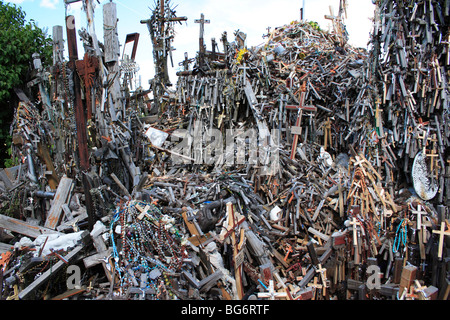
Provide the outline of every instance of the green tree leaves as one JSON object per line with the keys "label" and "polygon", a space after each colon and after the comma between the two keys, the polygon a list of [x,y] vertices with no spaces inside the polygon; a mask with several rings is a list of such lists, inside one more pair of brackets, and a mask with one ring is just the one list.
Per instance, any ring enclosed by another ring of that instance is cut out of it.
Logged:
{"label": "green tree leaves", "polygon": [[40,54],[44,66],[51,63],[52,55],[52,39],[47,36],[46,32],[39,28],[36,24],[34,20],[26,21],[26,14],[22,9],[14,4],[5,3],[0,0],[0,167],[3,163],[3,160],[6,156],[7,143],[6,142],[9,136],[9,129],[11,123],[16,101],[14,95],[14,88],[20,88],[25,89],[30,77],[30,73],[32,69],[32,54],[36,52]]}

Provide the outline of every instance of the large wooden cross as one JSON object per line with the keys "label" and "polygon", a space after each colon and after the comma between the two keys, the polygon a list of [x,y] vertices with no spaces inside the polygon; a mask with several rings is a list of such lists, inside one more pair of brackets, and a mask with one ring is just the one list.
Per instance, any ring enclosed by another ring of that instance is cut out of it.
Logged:
{"label": "large wooden cross", "polygon": [[199,64],[200,68],[203,67],[204,61],[203,61],[205,53],[204,38],[204,25],[205,23],[208,24],[210,23],[210,20],[205,20],[204,14],[202,12],[201,14],[201,18],[199,19],[195,19],[194,22],[200,24],[199,44]]}

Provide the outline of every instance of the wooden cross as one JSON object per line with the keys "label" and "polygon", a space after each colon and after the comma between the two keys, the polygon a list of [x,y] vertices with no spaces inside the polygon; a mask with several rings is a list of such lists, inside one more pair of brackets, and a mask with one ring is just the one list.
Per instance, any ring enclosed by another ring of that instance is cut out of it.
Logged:
{"label": "wooden cross", "polygon": [[274,300],[277,298],[287,298],[287,296],[288,296],[286,292],[276,292],[274,288],[274,282],[273,280],[269,280],[269,285],[268,292],[259,292],[258,294],[258,298],[269,298],[269,300]]}
{"label": "wooden cross", "polygon": [[428,140],[433,142],[433,146],[431,149],[430,153],[424,155],[431,158],[430,161],[430,170],[431,174],[433,171],[435,161],[436,163],[437,161],[437,156],[438,158],[439,154],[435,153],[436,149],[436,144],[437,140],[436,138],[436,134],[433,134],[432,137],[427,139]]}
{"label": "wooden cross", "polygon": [[314,292],[313,293],[312,299],[310,300],[315,300],[316,292],[317,289],[322,289],[323,287],[323,285],[318,283],[318,281],[317,277],[314,277],[314,279],[313,283],[308,283],[308,287],[312,287]]}
{"label": "wooden cross", "polygon": [[79,75],[83,81],[85,89],[86,104],[87,110],[87,118],[88,120],[92,118],[92,109],[91,90],[92,86],[93,88],[95,78],[95,74],[99,67],[99,63],[97,57],[89,56],[86,52],[83,60],[79,60],[75,62],[77,71]]}
{"label": "wooden cross", "polygon": [[294,105],[287,105],[285,106],[286,110],[293,110],[298,112],[296,123],[294,127],[291,127],[291,131],[294,136],[294,138],[291,150],[290,158],[292,161],[295,157],[298,141],[299,135],[301,135],[302,129],[300,125],[301,125],[302,118],[303,112],[304,111],[316,112],[317,111],[317,107],[309,105],[305,106],[301,103],[298,106]]}
{"label": "wooden cross", "polygon": [[360,222],[354,217],[353,216],[351,223],[350,221],[350,225],[352,225],[353,233],[353,245],[356,246],[357,246],[358,242],[357,231],[357,226],[361,226]]}
{"label": "wooden cross", "polygon": [[243,259],[241,259],[243,252],[241,249],[243,245],[244,241],[244,231],[242,228],[240,234],[240,240],[237,244],[236,234],[237,228],[245,219],[243,216],[239,221],[237,216],[234,211],[233,204],[229,201],[226,206],[227,206],[228,222],[227,235],[231,232],[231,239],[233,250],[234,271],[235,271],[236,286],[238,297],[241,301],[244,295],[242,280],[242,265]]}
{"label": "wooden cross", "polygon": [[327,284],[326,282],[327,280],[326,273],[327,269],[326,268],[322,268],[321,264],[318,264],[317,267],[316,272],[320,274],[321,279],[323,288],[324,290],[324,294],[325,296],[325,292]]}
{"label": "wooden cross", "polygon": [[195,19],[194,22],[200,24],[199,46],[199,63],[200,67],[203,67],[204,60],[203,62],[205,52],[204,39],[204,25],[205,23],[209,24],[210,22],[210,20],[205,20],[204,15],[205,14],[201,13],[201,18],[199,19]]}
{"label": "wooden cross", "polygon": [[447,221],[446,221],[441,222],[441,226],[440,230],[433,230],[432,232],[436,234],[439,234],[439,240],[438,257],[441,261],[442,260],[442,256],[444,241],[444,236],[450,236],[450,229],[448,228],[445,230],[447,222]]}

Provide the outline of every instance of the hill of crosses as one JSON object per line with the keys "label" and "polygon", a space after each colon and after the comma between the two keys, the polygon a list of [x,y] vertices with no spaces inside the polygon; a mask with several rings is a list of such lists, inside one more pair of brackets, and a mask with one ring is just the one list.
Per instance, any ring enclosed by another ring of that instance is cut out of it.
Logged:
{"label": "hill of crosses", "polygon": [[[172,53],[177,41],[176,28],[189,18],[176,16],[175,5],[165,0],[155,1],[148,19],[135,22],[148,26],[148,35],[128,34],[125,42],[120,44],[116,2],[110,1],[100,6],[89,0],[82,1],[88,27],[80,27],[73,16],[66,16],[66,26],[53,26],[53,61],[46,67],[37,54],[30,57],[35,71],[25,90],[15,90],[19,100],[11,126],[13,166],[0,169],[0,299],[18,300],[449,300],[450,119],[449,115],[450,1],[440,1],[374,0],[374,18],[367,49],[349,46],[346,26],[346,0],[340,0],[337,14],[324,14],[333,27],[325,32],[317,23],[303,19],[263,31],[264,43],[255,47],[247,43],[244,29],[205,42],[204,29],[215,22],[202,15],[195,22],[200,29],[197,55],[174,63]],[[139,67],[136,52],[143,41],[151,41],[155,74],[146,87],[136,86]],[[95,34],[94,13],[103,15],[103,40]],[[171,81],[168,70],[178,64],[177,78]],[[204,312],[193,307],[185,312]]]}

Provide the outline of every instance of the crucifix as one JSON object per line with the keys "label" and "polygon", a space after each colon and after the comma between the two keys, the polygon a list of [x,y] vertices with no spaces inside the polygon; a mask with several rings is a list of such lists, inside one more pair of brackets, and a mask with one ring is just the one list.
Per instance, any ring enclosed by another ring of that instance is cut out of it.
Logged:
{"label": "crucifix", "polygon": [[184,54],[185,59],[181,62],[180,61],[179,65],[184,67],[184,71],[188,71],[189,69],[189,65],[196,59],[191,58],[191,59],[188,58],[188,54],[186,51]]}
{"label": "crucifix", "polygon": [[443,248],[444,242],[444,236],[450,236],[450,228],[449,230],[448,226],[446,230],[446,225],[448,225],[448,222],[446,221],[442,221],[441,224],[440,230],[433,230],[432,232],[436,234],[439,234],[439,238],[438,257],[441,261],[442,259]]}
{"label": "crucifix", "polygon": [[204,38],[204,25],[205,23],[208,24],[210,23],[210,20],[205,20],[204,15],[205,14],[201,13],[201,18],[199,19],[195,19],[194,22],[200,24],[199,44],[199,64],[200,70],[204,65],[204,57],[205,53]]}
{"label": "crucifix", "polygon": [[417,215],[417,230],[421,230],[422,226],[422,215],[427,215],[427,213],[426,211],[422,211],[422,206],[419,204],[418,203],[417,210],[411,210],[412,213]]}
{"label": "crucifix", "polygon": [[269,285],[268,292],[259,292],[258,294],[258,298],[267,298],[270,300],[274,300],[277,298],[287,298],[287,296],[288,296],[286,292],[276,292],[274,288],[274,282],[273,280],[269,280]]}

